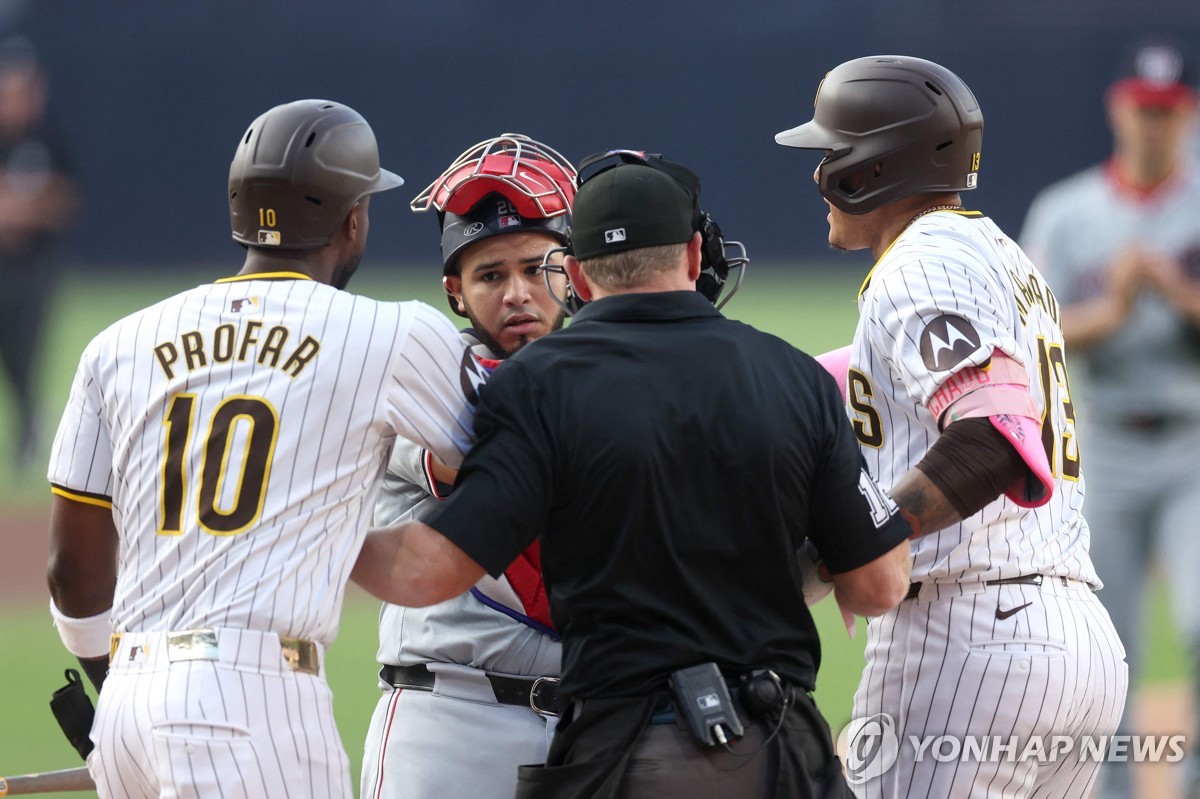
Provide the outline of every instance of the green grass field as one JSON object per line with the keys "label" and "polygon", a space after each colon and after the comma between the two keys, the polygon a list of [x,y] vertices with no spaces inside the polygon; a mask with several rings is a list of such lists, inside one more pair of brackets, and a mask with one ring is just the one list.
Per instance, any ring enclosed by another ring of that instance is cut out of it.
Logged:
{"label": "green grass field", "polygon": [[[0,607],[0,775],[73,767],[80,761],[59,732],[47,706],[51,693],[63,683],[62,671],[75,662],[62,647],[47,615],[45,593]],[[818,352],[849,342],[856,317],[854,294],[862,277],[863,261],[846,259],[842,271],[759,268],[751,272],[741,293],[726,309],[726,313],[779,336],[807,350]],[[114,320],[161,297],[224,274],[216,271],[179,273],[166,276],[77,275],[61,290],[45,349],[42,381],[45,404],[43,425],[49,438],[66,398],[77,358],[91,336]],[[342,738],[357,776],[366,726],[375,701],[374,668],[376,602],[352,589],[344,613],[340,637],[328,656],[328,669]],[[854,641],[848,639],[831,599],[815,608],[825,651],[816,697],[835,732],[849,720],[851,697],[862,667],[863,622]],[[354,292],[387,299],[419,298],[445,310],[433,268],[419,274],[369,263],[352,285]],[[1182,680],[1184,664],[1160,588],[1155,589],[1152,601],[1153,609],[1145,682]],[[49,505],[43,475],[19,475],[0,457],[0,531],[5,531],[4,518],[17,510],[36,511]],[[0,388],[0,442],[12,441],[11,414],[7,393]],[[44,564],[15,563],[4,557],[0,580],[13,579],[16,568],[44,569]]]}

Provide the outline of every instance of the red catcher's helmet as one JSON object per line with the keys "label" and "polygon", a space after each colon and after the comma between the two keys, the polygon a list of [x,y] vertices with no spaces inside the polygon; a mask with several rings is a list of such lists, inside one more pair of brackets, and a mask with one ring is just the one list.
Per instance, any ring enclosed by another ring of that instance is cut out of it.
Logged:
{"label": "red catcher's helmet", "polygon": [[424,212],[432,208],[442,213],[448,212],[462,216],[469,214],[478,202],[491,193],[500,193],[511,202],[522,217],[547,219],[568,213],[575,192],[577,173],[569,161],[556,151],[524,135],[506,133],[474,145],[463,153],[431,184],[409,203],[413,212]]}
{"label": "red catcher's helmet", "polygon": [[[494,236],[522,232],[535,232],[549,235],[563,245],[568,242],[571,206],[577,185],[577,173],[574,167],[558,152],[524,135],[508,133],[476,144],[457,157],[451,165],[409,204],[414,212],[437,211],[442,233],[441,244],[444,276],[457,273],[459,258],[468,247]],[[451,310],[462,317],[453,296],[448,297]]]}

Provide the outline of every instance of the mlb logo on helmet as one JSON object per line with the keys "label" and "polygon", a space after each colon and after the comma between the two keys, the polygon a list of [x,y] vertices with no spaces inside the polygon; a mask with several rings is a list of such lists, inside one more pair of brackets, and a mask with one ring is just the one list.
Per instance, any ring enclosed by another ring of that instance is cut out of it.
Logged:
{"label": "mlb logo on helmet", "polygon": [[501,215],[498,220],[498,224],[501,229],[521,225],[521,220],[520,216],[514,214],[512,215]]}
{"label": "mlb logo on helmet", "polygon": [[626,232],[624,227],[614,229],[606,230],[604,234],[606,244],[612,244],[626,241]]}
{"label": "mlb logo on helmet", "polygon": [[280,246],[281,242],[281,235],[279,231],[271,230],[259,230],[258,235],[258,243],[262,245]]}

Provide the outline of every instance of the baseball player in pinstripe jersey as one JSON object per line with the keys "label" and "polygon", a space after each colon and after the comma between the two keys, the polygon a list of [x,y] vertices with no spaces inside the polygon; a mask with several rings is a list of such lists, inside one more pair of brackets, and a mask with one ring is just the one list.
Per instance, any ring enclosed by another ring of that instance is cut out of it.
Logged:
{"label": "baseball player in pinstripe jersey", "polygon": [[411,439],[453,468],[472,441],[474,389],[485,377],[444,315],[421,302],[382,303],[341,292],[362,258],[368,231],[368,195],[402,185],[400,178],[380,168],[374,133],[360,115],[337,102],[304,100],[273,108],[254,121],[241,139],[230,169],[229,198],[234,239],[248,249],[239,275],[186,291],[114,323],[85,348],[53,447],[49,475],[55,497],[51,524],[50,609],[67,648],[81,659],[100,691],[89,766],[101,796],[351,796],[348,761],[338,738],[324,672],[324,650],[336,637],[344,590],[366,534],[376,489],[395,439]]}
{"label": "baseball player in pinstripe jersey", "polygon": [[989,218],[961,207],[959,191],[976,188],[983,121],[978,102],[960,78],[937,64],[901,55],[854,59],[829,72],[818,91],[813,121],[777,135],[780,144],[826,152],[814,176],[829,207],[830,245],[841,250],[870,249],[877,260],[859,294],[860,320],[851,346],[831,369],[845,384],[849,414],[871,473],[892,495],[914,528],[912,583],[906,602],[868,623],[867,664],[855,699],[854,718],[888,718],[899,744],[899,758],[881,773],[863,758],[862,740],[848,758],[848,776],[859,797],[1085,797],[1096,779],[1097,761],[1077,758],[917,759],[911,736],[1074,737],[1111,734],[1119,721],[1128,684],[1124,650],[1094,590],[1101,586],[1088,555],[1088,526],[1082,514],[1084,484],[1056,300],[1032,262]]}
{"label": "baseball player in pinstripe jersey", "polygon": [[[1196,77],[1181,49],[1169,40],[1157,38],[1136,43],[1104,103],[1115,141],[1111,159],[1048,187],[1033,200],[1021,236],[1022,246],[1038,261],[1062,305],[1063,329],[1072,353],[1087,445],[1089,489],[1087,509],[1092,526],[1096,568],[1106,585],[1101,597],[1126,645],[1132,679],[1136,685],[1147,627],[1145,598],[1151,564],[1160,566],[1170,593],[1176,632],[1190,655],[1194,709],[1200,684],[1200,541],[1195,529],[1200,510],[1200,346],[1200,175],[1187,156],[1187,138],[1197,122]],[[1134,765],[1117,761],[1103,768],[1099,795],[1105,799],[1130,797]],[[1200,765],[1194,742],[1200,741],[1200,716],[1193,710],[1192,748],[1179,796],[1200,799]],[[1121,733],[1136,732],[1127,713]]]}
{"label": "baseball player in pinstripe jersey", "polygon": [[[467,593],[428,608],[407,608],[385,603],[380,614],[381,695],[366,738],[360,796],[371,797],[509,799],[515,791],[518,765],[544,762],[556,722],[555,690],[560,669],[561,645],[549,619],[537,541],[498,579],[486,576]],[[564,245],[575,182],[575,169],[555,151],[520,134],[505,134],[470,147],[412,202],[414,211],[436,210],[441,224],[444,282],[452,311],[472,322],[462,335],[479,362],[490,368],[528,342],[561,327],[564,314],[539,271],[547,250]],[[436,473],[426,448],[400,441],[393,452],[375,513],[378,526],[424,516],[445,497],[454,476]],[[560,299],[566,294],[565,276],[550,277]]]}

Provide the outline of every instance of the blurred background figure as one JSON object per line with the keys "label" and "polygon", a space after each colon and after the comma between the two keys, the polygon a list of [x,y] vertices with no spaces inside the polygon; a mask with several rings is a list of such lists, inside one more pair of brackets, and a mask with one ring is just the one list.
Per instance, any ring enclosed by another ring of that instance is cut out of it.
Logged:
{"label": "blurred background figure", "polygon": [[[1152,565],[1168,581],[1176,628],[1190,654],[1193,677],[1200,657],[1200,541],[1195,524],[1200,515],[1200,278],[1200,179],[1189,149],[1198,107],[1194,64],[1175,43],[1155,39],[1132,49],[1106,96],[1106,111],[1114,142],[1111,159],[1041,191],[1029,210],[1020,243],[1046,276],[1058,300],[1070,367],[1077,380],[1071,391],[1078,413],[1081,442],[1046,442],[1052,446],[1079,447],[1087,464],[1086,515],[1092,530],[1092,558],[1105,587],[1099,594],[1124,641],[1133,684],[1146,637],[1145,597]],[[1101,773],[1102,797],[1131,797],[1131,765],[1110,762]],[[1191,734],[1181,797],[1200,797],[1195,733]],[[1127,708],[1121,733],[1137,733]],[[1063,381],[1064,375],[1043,374],[1043,382]]]}
{"label": "blurred background figure", "polygon": [[63,151],[42,128],[46,99],[46,79],[30,40],[14,36],[0,42],[0,362],[12,387],[14,414],[6,453],[20,473],[44,469],[43,444],[37,410],[35,383],[45,312],[56,283],[57,265],[52,245],[71,220],[76,204],[76,190]]}

